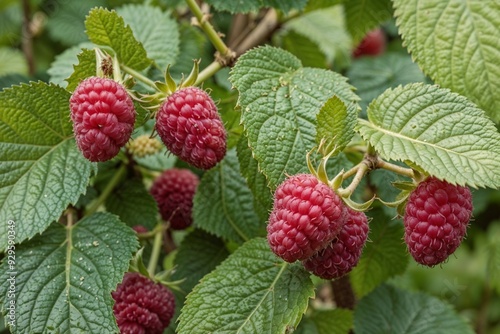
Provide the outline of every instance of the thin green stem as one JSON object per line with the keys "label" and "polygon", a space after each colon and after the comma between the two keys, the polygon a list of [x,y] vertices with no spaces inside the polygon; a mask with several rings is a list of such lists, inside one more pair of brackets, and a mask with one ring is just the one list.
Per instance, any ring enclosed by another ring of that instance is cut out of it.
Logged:
{"label": "thin green stem", "polygon": [[131,75],[135,78],[151,87],[156,90],[158,90],[154,82],[142,74],[129,67],[125,65],[121,64],[121,68],[127,73]]}
{"label": "thin green stem", "polygon": [[206,18],[195,0],[185,0],[190,9],[197,19],[198,23],[205,33],[210,41],[216,49],[222,56],[226,56],[230,54],[230,50],[222,40],[218,33]]}
{"label": "thin green stem", "polygon": [[105,188],[96,201],[92,203],[92,204],[86,211],[85,215],[90,215],[97,211],[97,210],[106,200],[125,174],[126,172],[126,164],[121,164],[121,165],[113,177],[106,186]]}
{"label": "thin green stem", "polygon": [[198,85],[214,75],[222,68],[222,66],[218,61],[214,61],[208,66],[199,73],[197,79],[194,85]]}
{"label": "thin green stem", "polygon": [[163,232],[164,232],[163,224],[160,224],[156,226],[155,230],[155,234],[151,256],[148,264],[148,268],[147,269],[150,276],[150,277],[154,277],[158,261],[160,254],[162,243]]}
{"label": "thin green stem", "polygon": [[415,174],[413,170],[412,169],[399,166],[385,161],[379,158],[378,158],[376,163],[376,167],[388,170],[404,176],[408,177],[412,179],[415,179]]}
{"label": "thin green stem", "polygon": [[344,197],[350,197],[362,180],[362,179],[366,173],[370,169],[367,163],[366,163],[364,159],[360,164],[357,165],[357,168],[356,173],[352,181],[348,187],[344,189],[339,189],[339,193]]}

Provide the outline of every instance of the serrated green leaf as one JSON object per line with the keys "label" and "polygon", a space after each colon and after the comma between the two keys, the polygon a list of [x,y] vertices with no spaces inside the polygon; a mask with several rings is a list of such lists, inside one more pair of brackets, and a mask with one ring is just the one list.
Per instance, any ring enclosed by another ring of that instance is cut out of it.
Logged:
{"label": "serrated green leaf", "polygon": [[357,89],[356,93],[360,96],[361,100],[360,105],[364,111],[370,102],[381,94],[388,88],[393,88],[414,82],[425,82],[425,77],[417,65],[413,63],[409,55],[397,52],[389,52],[377,57],[364,57],[354,60],[347,73],[351,83]]}
{"label": "serrated green leaf", "polygon": [[333,310],[317,310],[312,314],[311,318],[315,324],[317,328],[319,334],[348,334],[353,326],[353,313],[351,310],[343,309],[338,308]]}
{"label": "serrated green leaf", "polygon": [[185,279],[181,284],[181,288],[187,295],[194,287],[205,275],[209,273],[225,259],[229,256],[229,252],[226,248],[223,240],[199,229],[196,229],[185,237],[179,247],[174,261],[176,270],[172,276],[172,280],[180,280]]}
{"label": "serrated green leaf", "polygon": [[339,154],[347,145],[355,134],[354,129],[357,122],[357,118],[358,110],[355,104],[351,104],[348,106],[341,100],[337,96],[333,96],[322,106],[317,116],[316,142],[319,146],[323,142],[321,149],[326,155],[331,151],[334,150]]}
{"label": "serrated green leaf", "polygon": [[116,54],[120,63],[138,71],[142,70],[151,64],[151,60],[148,59],[146,51],[143,46],[134,36],[130,26],[125,26],[124,20],[115,11],[111,11],[101,8],[97,8],[90,11],[85,22],[85,25],[90,41],[97,45],[104,46],[108,46],[112,48]]}
{"label": "serrated green leaf", "polygon": [[247,185],[245,180],[240,173],[240,168],[236,154],[236,151],[233,149],[228,151],[225,158],[215,167],[204,174],[199,185],[193,201],[193,218],[195,226],[223,238],[240,243],[247,241],[254,237],[264,235],[265,225],[261,222],[253,209],[252,201],[253,197],[250,190]]}
{"label": "serrated green leaf", "polygon": [[141,42],[145,49],[149,58],[155,61],[159,68],[164,71],[168,64],[174,64],[179,52],[179,31],[176,21],[166,12],[162,12],[160,8],[142,4],[129,4],[117,9],[118,14],[123,17],[125,24],[129,24],[137,40]]}
{"label": "serrated green leaf", "polygon": [[371,0],[349,0],[344,3],[347,29],[351,34],[354,44],[358,44],[369,31],[377,27],[382,23],[392,17],[392,4],[391,0],[379,0],[375,1]]}
{"label": "serrated green leaf", "polygon": [[454,311],[450,305],[434,297],[421,293],[416,293],[410,292],[393,287],[389,285],[383,285],[359,301],[354,314],[354,331],[358,334],[384,334],[388,333],[415,334],[431,333],[436,334],[470,334],[474,333],[469,324],[459,315]]}
{"label": "serrated green leaf", "polygon": [[267,222],[273,203],[273,197],[271,192],[267,185],[267,179],[259,170],[257,161],[252,157],[252,153],[248,145],[248,140],[243,134],[238,143],[237,150],[237,154],[240,166],[241,173],[246,180],[248,186],[252,192],[254,208],[261,221]]}
{"label": "serrated green leaf", "polygon": [[500,2],[496,1],[429,0],[424,2],[415,0],[394,0],[396,21],[403,39],[414,59],[426,74],[432,78],[439,85],[450,89],[467,97],[473,101],[497,122],[500,122],[500,96],[497,92],[500,84],[500,40],[496,37],[500,35]]}
{"label": "serrated green leaf", "polygon": [[388,90],[368,106],[368,121],[360,120],[358,124],[358,130],[365,140],[369,142],[381,156],[387,159],[407,161],[412,162],[430,174],[454,184],[496,188],[500,187],[500,136],[494,124],[482,111],[464,97],[433,85],[427,85],[416,83]]}
{"label": "serrated green leaf", "polygon": [[[74,204],[85,190],[91,173],[96,171],[96,165],[86,160],[76,146],[74,141],[68,106],[70,94],[62,88],[54,85],[38,82],[6,89],[0,93],[0,220],[5,221],[12,220],[16,222],[16,243],[30,238],[46,229],[52,221],[56,220],[70,203]],[[0,249],[5,249],[7,243],[6,224],[0,224]]]}
{"label": "serrated green leaf", "polygon": [[113,213],[120,217],[121,221],[132,227],[137,225],[141,225],[151,230],[156,226],[157,220],[156,214],[158,210],[156,202],[149,192],[146,189],[143,183],[140,179],[128,179],[120,184],[110,195],[105,202],[106,209],[111,213]]}
{"label": "serrated green leaf", "polygon": [[352,42],[348,33],[345,29],[344,18],[342,8],[337,6],[310,12],[295,19],[289,21],[284,27],[304,36],[317,44],[322,53],[326,56],[327,62],[330,66],[339,64],[345,64],[349,62],[351,57]]}
{"label": "serrated green leaf", "polygon": [[298,33],[293,30],[288,30],[282,35],[278,35],[279,42],[279,46],[291,53],[300,59],[301,63],[305,66],[311,67],[326,68],[332,64],[328,64],[326,57],[323,53],[319,48],[319,46],[308,38]]}
{"label": "serrated green leaf", "polygon": [[350,275],[352,286],[357,296],[364,296],[380,284],[390,278],[404,272],[408,264],[409,259],[405,245],[402,240],[404,232],[404,228],[401,221],[392,219],[378,211],[368,213],[372,219],[370,222],[370,231],[367,242],[359,262]]}
{"label": "serrated green leaf", "polygon": [[[70,48],[66,49],[63,53],[59,54],[53,62],[52,61],[50,68],[46,71],[50,76],[50,82],[58,85],[65,88],[68,84],[67,79],[73,74],[74,68],[79,62],[78,56],[82,51],[82,49],[89,49],[93,48],[93,44],[86,42]],[[93,74],[95,74],[95,55],[94,58],[94,68],[90,67],[93,69]]]}
{"label": "serrated green leaf", "polygon": [[281,49],[268,46],[254,49],[241,56],[232,70],[230,80],[240,93],[238,102],[243,110],[241,118],[254,157],[258,162],[261,170],[268,179],[272,190],[287,176],[307,171],[305,154],[315,146],[316,128],[316,116],[322,106],[331,95],[336,95],[345,103],[349,104],[357,101],[358,97],[352,92],[352,88],[341,75],[327,70],[308,68],[302,68],[299,59]]}
{"label": "serrated green leaf", "polygon": [[238,1],[216,0],[207,0],[206,2],[212,6],[219,11],[228,11],[233,14],[238,13],[247,13],[252,11],[256,11],[262,8],[267,7],[272,7],[280,10],[284,12],[287,12],[293,9],[303,9],[307,2],[307,0],[252,0]]}
{"label": "serrated green leaf", "polygon": [[48,18],[46,28],[53,40],[57,41],[69,46],[77,44],[88,40],[85,34],[85,24],[84,26],[85,17],[91,8],[105,5],[105,1],[101,0],[87,0],[85,1],[61,1],[54,5],[54,10]]}
{"label": "serrated green leaf", "polygon": [[[16,291],[14,299],[4,298],[2,305],[3,314],[5,313],[11,300],[15,300],[16,310],[16,327],[11,328],[13,333],[45,333],[51,328],[61,333],[114,333],[118,331],[112,308],[113,302],[111,294],[123,277],[133,253],[139,246],[134,232],[119,221],[117,217],[107,213],[97,213],[84,219],[77,224],[67,227],[57,223],[52,224],[43,234],[16,247],[15,282]],[[10,278],[8,262],[3,261],[0,270],[2,279],[0,287],[2,292],[6,292],[9,287],[8,276]]]}
{"label": "serrated green leaf", "polygon": [[15,74],[15,73],[24,75],[28,75],[28,68],[26,60],[22,52],[16,49],[8,47],[0,47],[0,76],[8,74]]}
{"label": "serrated green leaf", "polygon": [[74,69],[69,78],[65,79],[68,83],[66,89],[69,91],[73,91],[83,79],[96,75],[96,58],[94,50],[83,49],[77,56],[78,64],[73,66],[73,70]]}
{"label": "serrated green leaf", "polygon": [[262,238],[257,238],[249,241],[239,248],[211,273],[204,277],[201,281],[188,296],[185,305],[181,311],[178,329],[178,334],[189,333],[271,333],[276,334],[285,333],[288,326],[296,327],[307,307],[309,298],[314,297],[314,287],[309,276],[300,263],[292,264],[286,263],[278,259],[270,250],[266,240]]}

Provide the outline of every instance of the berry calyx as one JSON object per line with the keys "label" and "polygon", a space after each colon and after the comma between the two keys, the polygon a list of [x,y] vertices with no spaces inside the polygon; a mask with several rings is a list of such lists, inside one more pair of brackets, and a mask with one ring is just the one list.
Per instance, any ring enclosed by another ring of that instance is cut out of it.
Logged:
{"label": "berry calyx", "polygon": [[362,212],[355,211],[348,207],[347,210],[347,220],[336,238],[325,248],[303,262],[304,267],[313,274],[324,279],[334,279],[342,277],[351,271],[357,264],[361,256],[363,248],[367,239],[369,229],[367,216]]}
{"label": "berry calyx", "polygon": [[154,334],[161,334],[170,323],[175,311],[175,299],[173,293],[165,286],[154,282],[147,278],[137,273],[126,273],[123,280],[112,294],[115,303],[113,307],[113,311],[121,334],[143,333]]}
{"label": "berry calyx", "polygon": [[93,162],[106,161],[116,156],[120,150],[128,141],[134,128],[135,116],[135,109],[131,98],[123,86],[112,79],[97,77],[91,77],[84,80],[77,86],[70,99],[71,118],[73,122],[73,130],[77,145],[84,157]]}
{"label": "berry calyx", "polygon": [[188,169],[178,169],[174,168],[165,171],[155,180],[150,190],[150,192],[157,203],[163,220],[170,222],[170,227],[177,230],[184,229],[192,224],[192,214],[193,200],[200,178]]}
{"label": "berry calyx", "polygon": [[196,87],[187,87],[174,92],[161,106],[157,114],[156,123],[156,129],[160,137],[165,145],[170,151],[181,159],[198,168],[203,169],[209,169],[215,166],[218,162],[222,160],[226,153],[226,132],[216,106],[210,96],[204,91]]}
{"label": "berry calyx", "polygon": [[386,38],[382,28],[378,28],[369,32],[368,32],[364,38],[361,42],[352,53],[355,58],[360,57],[365,55],[374,56],[382,54],[386,48]]}
{"label": "berry calyx", "polygon": [[277,188],[274,197],[274,204],[267,227],[268,234],[267,238],[272,251],[287,262],[293,262],[297,260],[303,260],[308,258],[331,242],[337,235],[344,224],[346,216],[345,207],[340,197],[329,187],[310,174],[298,174],[287,179]]}
{"label": "berry calyx", "polygon": [[405,232],[405,239],[409,252],[418,263],[428,266],[433,266],[446,260],[458,247],[465,236],[467,227],[472,215],[472,197],[469,188],[455,185],[437,179],[433,177],[429,177],[418,185],[416,189],[410,194],[405,210],[404,218]]}

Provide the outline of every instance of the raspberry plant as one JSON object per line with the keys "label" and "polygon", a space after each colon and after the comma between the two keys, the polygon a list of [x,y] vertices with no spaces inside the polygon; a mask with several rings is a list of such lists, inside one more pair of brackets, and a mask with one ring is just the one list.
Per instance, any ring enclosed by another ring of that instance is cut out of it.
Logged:
{"label": "raspberry plant", "polygon": [[[7,331],[14,333],[107,333],[151,331],[169,333],[465,333],[494,333],[500,288],[500,222],[498,216],[500,177],[500,38],[500,8],[496,1],[422,0],[336,0],[152,1],[96,0],[85,2],[54,0],[1,4],[0,54],[0,189],[1,309]],[[371,30],[388,43],[374,54],[360,54],[357,48]],[[454,279],[480,285],[478,289],[448,287]],[[440,292],[447,286],[451,296]]]}

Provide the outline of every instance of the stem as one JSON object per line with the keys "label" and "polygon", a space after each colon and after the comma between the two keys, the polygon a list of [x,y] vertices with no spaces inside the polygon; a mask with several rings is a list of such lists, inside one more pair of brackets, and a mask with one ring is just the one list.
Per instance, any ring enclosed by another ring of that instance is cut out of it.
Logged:
{"label": "stem", "polygon": [[344,276],[340,278],[332,281],[331,284],[333,292],[333,298],[335,303],[337,307],[347,309],[353,310],[355,306],[356,302],[355,296],[348,276]]}
{"label": "stem", "polygon": [[214,28],[210,23],[205,17],[201,9],[195,0],[185,0],[190,9],[197,19],[198,23],[205,33],[210,41],[216,49],[223,57],[228,55],[232,52],[230,50],[222,40],[219,35]]}
{"label": "stem", "polygon": [[214,75],[214,74],[222,68],[222,66],[218,61],[214,61],[208,66],[203,70],[200,72],[194,85],[198,85]]}
{"label": "stem", "polygon": [[267,37],[271,33],[278,27],[278,19],[276,11],[274,9],[270,9],[256,27],[249,34],[238,46],[235,51],[238,56],[243,53],[247,50],[263,42]]}
{"label": "stem", "polygon": [[139,80],[156,90],[158,90],[154,82],[142,74],[125,65],[121,64],[121,68],[127,73],[131,75],[135,78]]}
{"label": "stem", "polygon": [[106,186],[105,188],[96,201],[87,209],[86,214],[86,215],[90,215],[97,211],[98,208],[103,204],[120,181],[123,175],[125,175],[126,171],[126,165],[122,163],[120,167],[117,171],[113,177]]}
{"label": "stem", "polygon": [[415,180],[415,174],[413,170],[409,168],[405,168],[385,161],[379,158],[378,158],[376,162],[376,168],[382,168],[396,173],[410,178]]}
{"label": "stem", "polygon": [[362,179],[366,173],[370,169],[367,163],[366,163],[364,159],[360,164],[357,165],[357,170],[355,175],[354,178],[351,183],[347,188],[343,189],[339,189],[339,193],[344,197],[349,197],[355,190],[362,180]]}
{"label": "stem", "polygon": [[23,13],[22,36],[22,49],[26,59],[28,66],[28,71],[30,76],[34,75],[35,71],[35,67],[33,53],[32,33],[30,27],[30,4],[28,0],[23,0],[22,3]]}
{"label": "stem", "polygon": [[154,277],[161,249],[162,243],[162,236],[164,231],[163,224],[160,224],[156,226],[155,230],[155,234],[152,252],[151,256],[149,261],[147,270],[150,275],[150,277]]}

